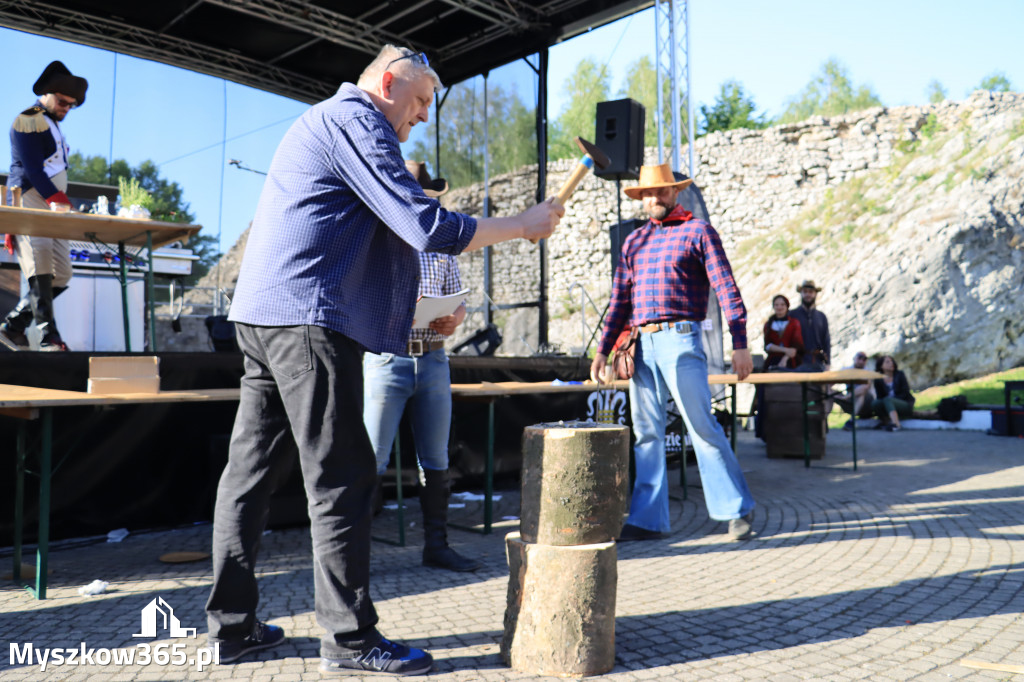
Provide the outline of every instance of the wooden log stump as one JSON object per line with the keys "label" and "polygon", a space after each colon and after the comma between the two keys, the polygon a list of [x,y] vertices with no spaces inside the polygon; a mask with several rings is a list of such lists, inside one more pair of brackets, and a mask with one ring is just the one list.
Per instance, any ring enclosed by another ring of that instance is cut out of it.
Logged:
{"label": "wooden log stump", "polygon": [[504,662],[515,670],[537,675],[580,676],[604,674],[615,665],[615,614],[617,575],[617,554],[615,541],[579,546],[551,546],[525,542],[517,532],[506,535],[506,546],[510,572],[501,653]]}
{"label": "wooden log stump", "polygon": [[627,502],[629,479],[629,429],[623,426],[596,424],[592,422],[566,422],[531,426],[524,429],[520,528],[521,536],[526,542],[558,546],[587,545],[611,541],[619,536]]}

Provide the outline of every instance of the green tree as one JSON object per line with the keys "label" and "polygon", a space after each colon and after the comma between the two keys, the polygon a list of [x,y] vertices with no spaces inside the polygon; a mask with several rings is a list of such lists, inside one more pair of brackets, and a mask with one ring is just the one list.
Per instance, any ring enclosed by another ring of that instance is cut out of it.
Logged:
{"label": "green tree", "polygon": [[1010,92],[1012,87],[1010,82],[1003,72],[994,72],[982,79],[976,89],[985,90],[995,92]]}
{"label": "green tree", "polygon": [[[119,159],[108,165],[105,156],[84,156],[77,151],[68,156],[68,181],[90,183],[117,187],[120,178],[137,180],[140,186],[150,192],[153,198],[151,213],[153,219],[171,222],[193,223],[196,217],[189,211],[190,205],[183,200],[183,190],[177,183],[161,178],[156,164],[148,160],[133,168],[124,159]],[[199,234],[192,237],[187,245],[200,260],[194,262],[191,276],[185,279],[185,284],[193,284],[213,267],[221,256],[216,236]]]}
{"label": "green tree", "polygon": [[566,103],[559,115],[555,124],[550,127],[548,153],[550,159],[574,158],[580,156],[580,151],[574,141],[577,136],[588,138],[593,134],[594,129],[597,103],[610,99],[610,76],[605,67],[592,58],[588,57],[580,61],[572,74],[564,82],[562,88]]}
{"label": "green tree", "polygon": [[759,129],[767,127],[768,123],[764,114],[759,116],[755,115],[756,107],[753,98],[746,95],[741,84],[733,79],[720,85],[720,90],[712,107],[701,106],[701,114],[703,118],[702,131],[705,134],[717,131],[741,128]]}
{"label": "green tree", "polygon": [[929,103],[940,103],[946,100],[949,97],[947,91],[938,80],[933,79],[928,85],[926,89]]}
{"label": "green tree", "polygon": [[825,62],[819,75],[815,76],[799,95],[791,99],[779,120],[783,122],[791,122],[800,121],[814,115],[832,116],[882,105],[881,99],[867,86],[856,86],[852,83],[847,69],[837,60],[833,58]]}
{"label": "green tree", "polygon": [[[657,147],[657,76],[655,68],[649,56],[644,56],[629,65],[625,77],[625,87],[620,90],[620,96],[628,97],[642,104],[645,109],[645,147]],[[662,101],[663,143],[668,148],[672,148],[672,104],[670,83],[667,78],[662,81]],[[681,135],[684,143],[688,135],[688,117],[685,93],[681,93],[680,104],[680,117]]]}
{"label": "green tree", "polygon": [[159,170],[154,162],[148,159],[133,169],[124,159],[118,159],[108,166],[106,159],[101,156],[82,156],[78,151],[68,157],[68,180],[72,181],[117,186],[120,178],[137,180],[142,188],[150,192],[155,202],[151,211],[153,219],[171,222],[191,223],[196,218],[189,211],[189,204],[183,201],[183,189],[175,182],[167,181],[159,176]]}
{"label": "green tree", "polygon": [[[454,85],[440,111],[439,121],[434,117],[428,125],[425,139],[416,141],[410,158],[426,162],[434,172],[436,130],[440,123],[440,167],[434,174],[447,180],[452,187],[463,187],[483,180],[484,161],[483,108],[483,92],[476,86],[479,81],[475,80]],[[492,176],[507,172],[536,160],[535,111],[525,105],[514,88],[507,90],[498,85],[488,85],[488,148],[490,156],[489,170]]]}
{"label": "green tree", "polygon": [[[625,78],[625,88],[619,92],[623,96],[637,101],[645,107],[645,122],[644,143],[646,147],[655,147],[657,143],[657,119],[656,115],[657,101],[657,74],[650,57],[645,55],[628,66]],[[662,85],[663,99],[663,118],[666,122],[670,121],[671,101],[667,79]]]}

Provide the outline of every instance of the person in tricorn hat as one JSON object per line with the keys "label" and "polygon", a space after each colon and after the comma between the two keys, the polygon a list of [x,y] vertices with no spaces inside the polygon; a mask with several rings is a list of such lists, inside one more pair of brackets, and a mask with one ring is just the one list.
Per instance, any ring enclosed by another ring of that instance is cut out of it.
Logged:
{"label": "person in tricorn hat", "polygon": [[[33,86],[33,92],[39,97],[36,103],[16,117],[10,133],[12,160],[8,185],[21,188],[23,207],[47,210],[51,203],[71,205],[66,193],[69,149],[59,124],[71,109],[84,103],[88,84],[86,79],[73,75],[61,61],[54,61],[48,65]],[[72,273],[68,240],[8,234],[5,239],[6,248],[12,253],[16,251],[20,267],[28,283],[28,293],[0,324],[0,342],[15,351],[29,346],[25,331],[32,321],[43,333],[40,350],[47,351],[68,350],[57,329],[53,311],[53,299],[66,289]]]}
{"label": "person in tricorn hat", "polygon": [[736,540],[750,538],[755,504],[740,467],[721,426],[712,416],[707,361],[701,340],[701,327],[707,313],[709,290],[714,289],[728,323],[733,345],[732,366],[741,381],[752,371],[752,360],[747,346],[746,311],[718,233],[709,223],[694,219],[691,213],[676,203],[678,193],[693,181],[674,178],[669,164],[642,167],[638,186],[624,189],[628,197],[641,200],[650,220],[626,237],[614,276],[611,301],[599,347],[591,366],[591,378],[602,381],[608,357],[619,334],[626,326],[640,328],[634,375],[630,382],[630,406],[635,437],[636,476],[628,518],[618,540],[657,540],[670,530],[665,447],[666,409],[669,394],[675,399],[692,440],[701,474],[708,513],[714,519],[729,522],[729,535]]}
{"label": "person in tricorn hat", "polygon": [[[409,410],[422,485],[419,496],[424,528],[423,565],[463,572],[478,570],[480,563],[457,552],[447,544],[447,518],[449,491],[448,442],[452,411],[450,369],[443,343],[467,317],[464,300],[452,313],[432,320],[415,320],[407,344],[408,357],[387,353],[365,352],[363,360],[364,394],[364,422],[375,452],[378,476],[382,476],[387,468],[395,436],[404,411]],[[418,297],[455,295],[463,290],[457,259],[449,254],[419,252],[420,277]],[[406,160],[406,166],[429,197],[439,197],[448,190],[447,181],[431,178],[424,163]]]}
{"label": "person in tricorn hat", "polygon": [[797,292],[801,294],[801,305],[790,312],[791,317],[799,321],[803,336],[804,352],[802,365],[798,369],[805,371],[823,371],[829,368],[831,361],[831,342],[827,317],[821,311],[816,308],[816,297],[821,288],[815,285],[814,280],[806,279],[797,288]]}

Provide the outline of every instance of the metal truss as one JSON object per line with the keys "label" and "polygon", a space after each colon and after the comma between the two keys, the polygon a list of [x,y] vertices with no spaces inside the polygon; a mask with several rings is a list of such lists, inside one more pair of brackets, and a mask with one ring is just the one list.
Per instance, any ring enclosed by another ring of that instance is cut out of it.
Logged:
{"label": "metal truss", "polygon": [[96,47],[177,66],[262,89],[305,102],[315,102],[330,96],[338,85],[313,79],[291,71],[228,51],[214,48],[129,25],[113,19],[108,19],[63,8],[58,9],[36,0],[0,0],[0,25],[28,32]]}
{"label": "metal truss", "polygon": [[[671,103],[671,165],[674,171],[681,171],[680,149],[684,140],[688,141],[688,176],[693,178],[696,170],[694,145],[695,131],[694,103],[688,94],[693,90],[689,62],[688,0],[656,0],[655,9],[657,110],[655,114],[657,125],[659,163],[663,163],[665,140],[664,102],[663,83],[668,81]],[[681,118],[682,107],[685,103],[687,128],[684,133]]]}

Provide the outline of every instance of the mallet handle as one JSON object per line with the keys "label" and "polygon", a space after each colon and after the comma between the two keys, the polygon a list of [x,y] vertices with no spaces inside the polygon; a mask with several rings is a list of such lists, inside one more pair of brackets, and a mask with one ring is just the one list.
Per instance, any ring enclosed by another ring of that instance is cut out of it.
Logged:
{"label": "mallet handle", "polygon": [[[593,168],[594,162],[592,158],[588,155],[584,155],[575,168],[572,174],[567,180],[554,198],[554,202],[564,206],[566,202],[584,176]],[[530,239],[531,243],[536,244],[539,240]]]}
{"label": "mallet handle", "polygon": [[593,159],[588,155],[584,155],[571,175],[564,184],[556,196],[554,201],[564,206],[566,202],[584,176],[592,169],[594,164]]}

